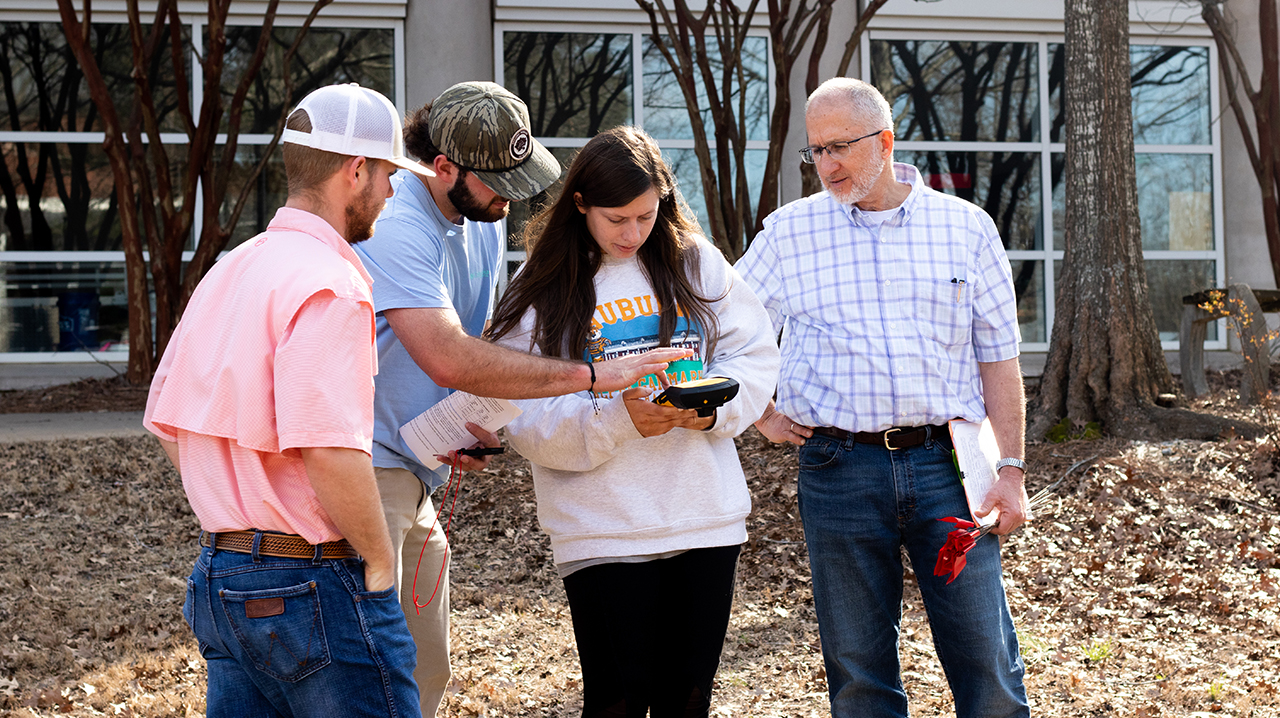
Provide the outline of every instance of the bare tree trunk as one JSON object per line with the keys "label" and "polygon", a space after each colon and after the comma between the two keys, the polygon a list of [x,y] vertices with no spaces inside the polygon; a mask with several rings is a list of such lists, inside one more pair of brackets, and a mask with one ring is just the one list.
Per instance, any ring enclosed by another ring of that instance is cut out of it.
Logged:
{"label": "bare tree trunk", "polygon": [[[709,0],[702,14],[698,17],[690,11],[685,0],[675,0],[675,19],[663,0],[656,0],[657,4],[643,0],[637,0],[637,4],[649,15],[653,41],[673,71],[685,99],[694,139],[695,154],[698,160],[702,191],[710,225],[707,229],[711,239],[729,259],[735,258],[729,238],[734,230],[727,225],[734,216],[725,217],[720,199],[722,190],[710,154],[710,142],[707,136],[698,101],[695,70],[701,64],[709,64],[709,59],[705,54],[705,34],[716,0]],[[716,87],[713,83],[705,88],[709,98],[715,97]],[[722,53],[725,62],[732,62],[735,55]],[[695,44],[704,50],[701,56],[695,57]]]}
{"label": "bare tree trunk", "polygon": [[104,148],[110,162],[121,220],[126,270],[129,354],[125,378],[131,383],[140,384],[148,381],[154,369],[150,324],[151,317],[146,266],[143,258],[142,239],[138,232],[139,223],[127,148],[124,141],[124,132],[106,83],[89,46],[90,12],[86,2],[83,24],[77,17],[70,0],[57,0],[65,36],[83,72],[90,95],[101,116],[105,135]]}
{"label": "bare tree trunk", "polygon": [[[841,59],[835,76],[847,76],[855,52],[860,45],[861,38],[877,11],[886,4],[889,0],[871,0],[864,5],[860,2],[859,19],[845,45]],[[822,81],[820,75],[819,64],[825,49],[828,37],[827,25],[831,14],[829,5],[816,35],[809,59],[806,77],[806,98],[815,91]],[[814,166],[801,162],[802,196],[808,196],[823,190],[822,185]]]}
{"label": "bare tree trunk", "polygon": [[[778,203],[778,176],[786,148],[783,144],[789,129],[791,107],[790,80],[792,70],[811,34],[814,38],[808,62],[808,93],[818,86],[818,65],[827,43],[827,29],[835,0],[768,0],[771,51],[774,61],[775,100],[770,119],[770,146],[754,215],[750,211],[745,172],[745,76],[741,50],[759,0],[749,0],[741,10],[735,0],[708,0],[700,16],[689,9],[686,0],[675,0],[669,10],[665,0],[637,0],[637,4],[649,15],[653,41],[672,70],[682,90],[691,121],[712,238],[731,261],[738,259]],[[871,18],[888,0],[871,0],[861,13],[858,24],[846,43],[839,74],[844,74]],[[706,137],[694,75],[702,79],[713,126],[713,137]],[[711,27],[723,66],[718,82],[707,51],[706,33]],[[802,164],[801,171],[807,194],[822,189],[811,167]],[[739,94],[735,109],[731,91],[735,77]],[[713,142],[716,153],[715,163],[710,159]]]}
{"label": "bare tree trunk", "polygon": [[[811,34],[815,36],[810,52],[807,78],[817,76],[817,64],[825,48],[834,0],[818,0],[812,8],[803,0],[793,9],[790,0],[769,0],[771,52],[774,58],[775,103],[771,113],[770,136],[774,141],[770,143],[764,178],[760,191],[752,235],[763,229],[764,219],[777,208],[780,174],[783,156],[790,148],[783,146],[789,130],[792,103],[790,86],[792,71],[803,47]],[[801,162],[802,178],[806,170],[812,175],[812,168]],[[813,87],[807,89],[806,96],[818,85],[814,80]]]}
{"label": "bare tree trunk", "polygon": [[1163,409],[1155,404],[1158,394],[1173,392],[1173,382],[1161,349],[1148,294],[1137,205],[1131,109],[1127,3],[1110,0],[1067,0],[1065,24],[1066,70],[1066,252],[1058,291],[1051,346],[1029,435],[1038,438],[1065,416],[1078,425],[1097,420],[1114,435],[1134,437],[1213,436],[1226,428],[1185,410]]}
{"label": "bare tree trunk", "polygon": [[[194,118],[184,61],[190,49],[175,0],[160,0],[150,28],[143,27],[138,0],[126,0],[135,93],[129,125],[122,123],[90,44],[90,2],[84,0],[84,20],[78,19],[72,0],[58,0],[64,33],[80,67],[93,103],[101,115],[106,139],[103,145],[110,162],[122,228],[129,313],[129,359],[127,377],[132,384],[148,382],[192,292],[226,245],[259,177],[278,143],[286,120],[284,107],[276,121],[275,137],[264,149],[260,161],[246,176],[242,190],[227,206],[230,211],[225,224],[219,222],[234,164],[242,112],[252,82],[257,80],[270,45],[279,0],[268,0],[259,41],[228,105],[222,96],[226,25],[231,0],[211,0],[206,15],[206,46],[200,58],[204,77],[200,118]],[[177,110],[188,139],[186,146],[165,146],[161,140],[151,73],[165,54],[173,65],[178,99]],[[293,103],[293,83],[288,68],[319,11],[333,0],[316,0],[284,58],[286,105]],[[182,255],[193,225],[197,190],[204,192],[204,225],[192,260],[183,272]],[[171,151],[185,152],[185,173],[176,180],[171,174]],[[220,163],[216,162],[217,136],[225,111],[229,120]],[[153,333],[149,284],[154,287],[156,309]],[[144,248],[150,252],[150,278],[143,256]]]}

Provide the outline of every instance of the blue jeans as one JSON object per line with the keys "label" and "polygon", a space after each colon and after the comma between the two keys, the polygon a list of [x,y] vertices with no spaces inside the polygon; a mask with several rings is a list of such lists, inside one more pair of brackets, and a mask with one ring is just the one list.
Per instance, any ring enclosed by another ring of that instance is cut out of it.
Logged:
{"label": "blue jeans", "polygon": [[915,571],[933,633],[935,647],[953,694],[958,718],[1029,716],[1029,710],[1022,678],[1024,669],[1001,581],[999,543],[995,536],[983,537],[969,553],[967,566],[953,583],[932,575],[938,552],[953,526],[936,519],[968,516],[968,507],[948,448],[931,440],[918,447],[890,451],[881,446],[842,441],[816,434],[799,449],[799,503],[809,554],[815,601],[833,716],[908,716],[907,699],[900,677],[898,643],[904,575],[900,547],[905,547]]}
{"label": "blue jeans", "polygon": [[306,716],[420,717],[418,692],[412,677],[416,653],[394,587],[378,592],[364,592],[363,564],[358,560],[319,560],[269,557],[202,549],[189,579],[183,615],[197,638],[208,668],[207,718]]}

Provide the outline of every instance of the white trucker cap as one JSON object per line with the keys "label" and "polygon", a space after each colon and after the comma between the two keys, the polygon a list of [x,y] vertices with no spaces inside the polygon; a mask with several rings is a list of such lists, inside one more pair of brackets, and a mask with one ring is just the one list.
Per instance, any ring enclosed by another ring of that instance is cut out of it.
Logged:
{"label": "white trucker cap", "polygon": [[343,155],[385,160],[423,176],[435,176],[434,170],[404,156],[402,127],[396,107],[384,96],[373,90],[351,83],[318,88],[303,98],[294,111],[305,111],[311,123],[311,131],[305,132],[285,128],[282,137],[283,141]]}

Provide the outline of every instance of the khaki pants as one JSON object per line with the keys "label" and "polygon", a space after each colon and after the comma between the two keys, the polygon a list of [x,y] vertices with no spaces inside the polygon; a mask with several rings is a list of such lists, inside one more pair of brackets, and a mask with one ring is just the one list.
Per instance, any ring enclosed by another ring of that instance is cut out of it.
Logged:
{"label": "khaki pants", "polygon": [[[447,555],[447,542],[442,525],[430,531],[435,521],[435,510],[423,482],[409,471],[399,468],[375,468],[376,479],[394,550],[397,557],[396,584],[407,623],[417,648],[417,665],[413,675],[419,689],[422,715],[426,718],[434,716],[450,679],[449,648],[449,590],[447,565],[442,576],[440,568]],[[415,568],[417,572],[417,608],[413,597]],[[433,597],[438,577],[440,586]],[[423,542],[428,542],[424,553]]]}

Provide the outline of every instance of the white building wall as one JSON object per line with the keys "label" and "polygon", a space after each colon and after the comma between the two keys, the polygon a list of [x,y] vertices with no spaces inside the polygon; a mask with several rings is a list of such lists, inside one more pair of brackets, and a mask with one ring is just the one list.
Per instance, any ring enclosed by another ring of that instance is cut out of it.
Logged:
{"label": "white building wall", "polygon": [[[1234,113],[1227,104],[1227,90],[1220,75],[1222,105],[1221,114],[1223,146],[1223,189],[1225,204],[1224,212],[1228,282],[1242,282],[1256,288],[1276,288],[1276,281],[1271,269],[1261,208],[1261,194]],[[1225,11],[1237,32],[1237,42],[1242,55],[1250,65],[1251,78],[1256,88],[1261,66],[1261,58],[1256,0],[1228,0]],[[1252,113],[1247,101],[1241,97],[1245,112],[1252,128]]]}
{"label": "white building wall", "polygon": [[495,78],[492,23],[493,19],[491,3],[478,0],[414,0],[408,3],[405,21],[406,109],[416,109],[433,99],[450,86],[459,82],[476,80],[491,81]]}

